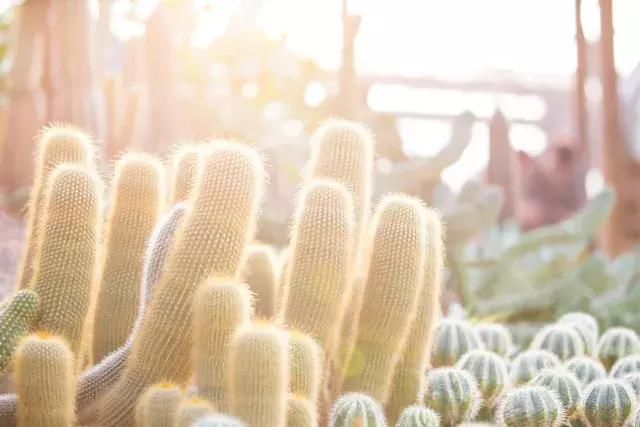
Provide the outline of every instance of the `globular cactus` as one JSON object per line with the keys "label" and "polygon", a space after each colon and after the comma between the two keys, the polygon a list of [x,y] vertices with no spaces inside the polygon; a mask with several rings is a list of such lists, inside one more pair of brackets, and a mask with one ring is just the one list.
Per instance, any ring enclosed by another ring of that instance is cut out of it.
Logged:
{"label": "globular cactus", "polygon": [[172,156],[172,163],[173,183],[170,200],[173,204],[186,201],[188,200],[195,183],[202,146],[195,144],[181,144],[174,152]]}
{"label": "globular cactus", "polygon": [[289,395],[287,402],[287,414],[286,427],[317,427],[318,423],[316,405],[305,397],[293,395]]}
{"label": "globular cactus", "polygon": [[503,392],[508,387],[510,382],[507,365],[504,359],[495,353],[485,350],[472,350],[464,355],[455,366],[469,373],[476,381],[479,391],[482,396],[485,407],[490,408],[494,406],[496,400]]}
{"label": "globular cactus", "polygon": [[509,356],[513,348],[513,341],[511,333],[505,326],[495,323],[483,323],[475,326],[474,329],[482,342],[485,349],[493,352],[503,357]]}
{"label": "globular cactus", "polygon": [[275,326],[258,324],[249,324],[237,331],[232,340],[228,357],[227,387],[230,413],[242,420],[250,426],[280,427],[286,423],[286,410],[289,379],[289,349],[287,333],[283,330]]}
{"label": "globular cactus", "polygon": [[627,355],[640,354],[640,339],[634,330],[622,327],[614,327],[608,329],[600,338],[597,345],[597,353],[598,357],[607,370],[611,368],[617,360]]}
{"label": "globular cactus", "polygon": [[565,326],[573,329],[578,335],[581,339],[583,343],[585,352],[586,355],[593,356],[596,354],[596,349],[598,338],[597,332],[594,332],[593,327],[586,322],[585,321],[581,322],[574,320],[566,320],[558,324]]}
{"label": "globular cactus", "polygon": [[136,427],[173,427],[178,412],[178,408],[184,396],[182,391],[177,385],[170,383],[159,383],[148,388],[141,396],[136,407]]}
{"label": "globular cactus", "polygon": [[323,368],[323,359],[322,350],[316,341],[307,335],[297,332],[291,332],[289,335],[289,361],[290,365],[289,370],[289,393],[302,397],[308,400],[314,404],[317,402],[322,382]]}
{"label": "globular cactus", "polygon": [[540,372],[530,383],[531,385],[544,387],[554,392],[562,405],[566,419],[572,419],[578,416],[578,412],[581,395],[581,385],[577,378],[571,372],[561,369],[550,369]]}
{"label": "globular cactus", "polygon": [[235,418],[229,416],[223,415],[211,415],[199,419],[190,427],[248,427],[245,423]]}
{"label": "globular cactus", "polygon": [[630,387],[634,394],[636,400],[640,399],[640,372],[634,372],[625,375],[621,379]]}
{"label": "globular cactus", "polygon": [[402,353],[413,322],[415,318],[417,302],[423,286],[424,269],[426,254],[426,210],[420,201],[401,195],[391,195],[384,198],[376,210],[372,223],[373,235],[371,243],[371,252],[359,319],[354,350],[350,359],[342,390],[363,392],[384,403],[388,398],[395,368]]}
{"label": "globular cactus", "polygon": [[440,418],[438,414],[432,410],[420,405],[413,405],[404,409],[401,413],[397,422],[396,421],[395,427],[440,427]]}
{"label": "globular cactus", "polygon": [[17,284],[17,289],[24,289],[31,286],[35,258],[38,251],[40,239],[40,224],[44,217],[45,193],[49,176],[57,166],[67,163],[77,165],[82,168],[90,168],[93,163],[94,155],[94,147],[92,142],[86,134],[76,128],[59,124],[55,124],[49,127],[45,127],[38,138],[34,183],[32,187],[28,204],[27,223],[27,239],[21,262]]}
{"label": "globular cactus", "polygon": [[538,386],[524,386],[515,389],[508,393],[502,400],[498,407],[497,416],[498,424],[508,427],[518,427],[522,426],[535,427],[558,427],[564,424],[565,420],[562,404],[553,392],[544,387]]}
{"label": "globular cactus", "polygon": [[0,372],[6,368],[10,361],[13,355],[18,342],[29,332],[29,328],[36,314],[38,306],[38,298],[35,292],[26,289],[19,291],[9,299],[9,301],[0,314]]}
{"label": "globular cactus", "polygon": [[582,357],[576,357],[569,360],[565,363],[566,369],[575,375],[583,387],[596,380],[602,379],[606,377],[607,373],[604,367],[597,359],[593,359],[589,357],[584,356]]}
{"label": "globular cactus", "polygon": [[254,303],[255,315],[260,318],[267,319],[273,319],[276,314],[277,303],[279,296],[278,294],[280,286],[279,281],[279,273],[277,265],[277,259],[274,251],[269,245],[252,245],[249,249],[243,270],[243,281],[247,284],[254,295]]}
{"label": "globular cactus", "polygon": [[360,426],[373,427],[388,427],[382,406],[377,401],[366,395],[361,393],[348,393],[339,397],[333,405],[330,416],[329,427],[356,427]]}
{"label": "globular cactus", "polygon": [[614,378],[621,378],[630,373],[640,372],[640,355],[630,355],[618,359],[612,367],[610,371],[610,376]]}
{"label": "globular cactus", "polygon": [[580,312],[571,312],[565,314],[559,318],[558,323],[563,323],[567,322],[572,323],[578,323],[588,328],[597,338],[599,335],[599,327],[597,321],[594,316],[586,313]]}
{"label": "globular cactus", "polygon": [[257,210],[263,183],[263,167],[258,154],[247,146],[231,143],[221,142],[212,144],[203,155],[193,197],[168,258],[161,278],[154,292],[149,307],[145,312],[133,342],[132,351],[122,376],[103,399],[98,423],[104,426],[130,426],[133,422],[133,410],[136,399],[144,388],[158,381],[170,380],[179,384],[185,384],[191,372],[189,362],[192,337],[192,304],[194,295],[199,285],[209,276],[228,278],[232,281],[239,280],[239,272],[246,245],[253,239],[257,216]]}
{"label": "globular cactus", "polygon": [[512,362],[510,371],[511,381],[514,385],[524,384],[528,382],[533,378],[541,371],[545,369],[560,367],[561,363],[556,355],[546,350],[529,350],[519,354]]}
{"label": "globular cactus", "polygon": [[547,350],[555,354],[562,361],[575,357],[581,356],[585,354],[584,343],[576,331],[572,327],[556,324],[547,326],[540,330],[535,336],[531,344],[530,348],[534,350]]}
{"label": "globular cactus", "polygon": [[206,400],[196,397],[184,399],[179,405],[175,419],[175,427],[191,427],[199,419],[213,413],[213,406]]}
{"label": "globular cactus", "polygon": [[39,297],[38,315],[33,327],[62,337],[68,342],[75,355],[79,358],[84,335],[87,331],[87,319],[90,315],[90,308],[95,300],[95,281],[99,260],[99,244],[101,236],[102,210],[102,185],[95,172],[71,165],[60,165],[49,176],[45,191],[46,197],[40,228],[41,243],[35,260],[32,287]]}
{"label": "globular cactus", "polygon": [[634,411],[636,407],[636,400],[633,392],[629,386],[621,380],[611,379],[603,379],[591,383],[584,391],[580,404],[580,408],[582,415],[589,423],[593,427],[622,427]]}
{"label": "globular cactus", "polygon": [[145,245],[162,211],[164,203],[164,173],[162,164],[155,157],[139,154],[127,154],[116,163],[114,181],[106,228],[104,252],[105,259],[102,270],[94,321],[93,344],[93,358],[99,361],[126,342],[138,313],[140,286],[143,270],[142,260],[145,252]]}
{"label": "globular cactus", "polygon": [[50,427],[74,426],[74,394],[75,390],[74,357],[69,347],[61,338],[42,332],[27,337],[23,339],[16,350],[14,380],[16,393],[19,397],[17,405],[17,418],[19,426],[29,427],[52,426]]}
{"label": "globular cactus", "polygon": [[441,319],[435,330],[431,354],[431,364],[434,368],[452,366],[466,353],[472,350],[485,348],[480,338],[470,325],[466,322],[454,319],[446,319]]}
{"label": "globular cactus", "polygon": [[640,426],[640,406],[639,404],[635,411],[632,415],[629,420],[629,425],[632,426]]}
{"label": "globular cactus", "polygon": [[419,399],[424,405],[439,413],[442,426],[455,426],[463,422],[473,420],[482,404],[482,399],[475,380],[468,372],[455,368],[439,368],[428,371],[425,386]]}
{"label": "globular cactus", "polygon": [[246,285],[237,283],[226,283],[217,279],[209,279],[198,291],[194,300],[194,339],[192,357],[196,385],[200,396],[212,402],[217,409],[223,411],[227,409],[227,393],[226,388],[228,356],[232,337],[240,327],[250,320],[252,312],[252,295]]}

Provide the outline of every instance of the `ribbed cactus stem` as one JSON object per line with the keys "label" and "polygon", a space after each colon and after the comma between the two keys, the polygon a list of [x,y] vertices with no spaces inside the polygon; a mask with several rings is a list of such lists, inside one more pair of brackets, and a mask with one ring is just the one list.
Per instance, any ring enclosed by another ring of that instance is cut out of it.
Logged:
{"label": "ribbed cactus stem", "polygon": [[508,357],[513,348],[513,340],[510,331],[503,325],[495,323],[483,323],[485,324],[480,324],[474,327],[475,332],[479,337],[483,344],[485,349],[494,352],[503,357]]}
{"label": "ribbed cactus stem", "polygon": [[364,394],[360,393],[348,393],[339,397],[334,404],[331,411],[329,427],[355,427],[359,426],[376,427],[386,427],[387,423],[383,409],[379,402]]}
{"label": "ribbed cactus stem", "polygon": [[562,362],[573,357],[581,356],[585,354],[584,342],[578,333],[570,326],[566,324],[556,324],[547,326],[540,330],[535,336],[531,345],[531,349],[538,349],[547,350],[555,354]]}
{"label": "ribbed cactus stem", "polygon": [[529,426],[536,427],[558,427],[564,424],[565,420],[562,406],[560,402],[553,392],[544,387],[538,386],[525,386],[513,390],[504,397],[499,406],[496,417],[500,425],[511,427]]}
{"label": "ribbed cactus stem", "polygon": [[577,378],[571,373],[562,369],[550,369],[540,372],[529,384],[545,387],[554,392],[562,405],[565,417],[570,420],[578,417],[579,413],[579,404],[581,397],[581,385]]}
{"label": "ribbed cactus stem", "polygon": [[510,384],[508,370],[505,360],[495,353],[485,350],[472,350],[461,358],[456,365],[459,369],[465,370],[475,379],[483,399],[484,408],[492,409],[497,400]]}
{"label": "ribbed cactus stem", "polygon": [[317,427],[318,425],[316,405],[302,396],[290,395],[287,401],[287,414],[286,427]]}
{"label": "ribbed cactus stem", "polygon": [[525,384],[535,377],[540,372],[546,369],[559,367],[562,364],[556,355],[546,350],[529,350],[519,354],[512,362],[510,371],[511,381],[513,385]]}
{"label": "ribbed cactus stem", "polygon": [[421,405],[412,405],[405,408],[401,413],[395,427],[440,427],[440,417],[436,412]]}
{"label": "ribbed cactus stem", "polygon": [[453,366],[463,355],[472,350],[485,348],[480,338],[469,323],[460,320],[444,318],[440,320],[434,333],[433,343],[431,351],[431,365],[434,367],[440,367]]}
{"label": "ribbed cactus stem", "polygon": [[149,387],[141,396],[137,404],[136,411],[136,425],[139,427],[174,427],[175,421],[177,417],[179,406],[184,396],[182,390],[174,384],[170,383],[159,383],[159,384]]}
{"label": "ribbed cactus stem", "polygon": [[212,405],[207,401],[197,397],[184,399],[178,407],[175,423],[175,427],[191,427],[197,420],[206,416],[209,414],[213,413],[214,409]]}
{"label": "ribbed cactus stem", "polygon": [[606,377],[607,373],[604,367],[597,359],[593,359],[589,357],[584,356],[582,357],[575,357],[566,362],[565,366],[568,371],[575,375],[583,387],[584,387],[596,380],[602,379]]}
{"label": "ribbed cactus stem", "polygon": [[593,427],[620,427],[625,426],[627,421],[636,409],[637,403],[632,389],[624,382],[620,380],[610,379],[604,379],[593,382],[584,390],[580,404],[580,410],[582,415],[589,423]]}
{"label": "ribbed cactus stem", "polygon": [[279,269],[277,265],[277,258],[273,248],[267,245],[252,245],[249,249],[246,261],[243,270],[243,280],[249,287],[254,294],[255,314],[258,318],[271,319],[275,318],[278,298],[279,287]]}
{"label": "ribbed cactus stem", "polygon": [[316,341],[307,335],[297,332],[291,332],[289,338],[289,360],[290,366],[289,371],[290,375],[289,392],[294,395],[302,397],[306,399],[315,405],[318,399],[322,382],[323,368],[323,359],[322,350]]}
{"label": "ribbed cactus stem", "polygon": [[12,357],[19,341],[29,332],[29,328],[36,315],[38,304],[38,298],[34,291],[27,290],[21,290],[12,296],[0,314],[0,372],[6,368]]}
{"label": "ribbed cactus stem", "polygon": [[600,338],[597,345],[597,353],[598,357],[606,369],[610,369],[618,359],[633,354],[640,354],[640,339],[635,331],[628,328],[620,327],[615,327],[607,330]]}
{"label": "ribbed cactus stem", "polygon": [[196,175],[202,147],[196,144],[182,144],[174,152],[172,158],[173,185],[171,199],[171,203],[176,203],[183,202],[189,199],[192,190],[195,185]]}
{"label": "ribbed cactus stem", "polygon": [[455,426],[465,421],[469,421],[474,418],[482,404],[482,399],[475,380],[468,372],[454,368],[437,368],[428,372],[424,389],[419,399],[426,406],[436,411],[440,415],[442,426]]}
{"label": "ribbed cactus stem", "polygon": [[236,418],[225,415],[210,415],[200,419],[190,427],[248,427],[245,423],[241,421]]}

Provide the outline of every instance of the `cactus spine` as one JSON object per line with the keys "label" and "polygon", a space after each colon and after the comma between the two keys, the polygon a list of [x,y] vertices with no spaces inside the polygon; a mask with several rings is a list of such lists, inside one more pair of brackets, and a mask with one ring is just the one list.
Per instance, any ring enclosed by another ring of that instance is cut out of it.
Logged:
{"label": "cactus spine", "polygon": [[560,361],[556,355],[546,350],[529,350],[519,354],[512,362],[510,373],[512,384],[517,385],[527,383],[537,375],[541,370],[552,368],[560,367]]}
{"label": "cactus spine", "polygon": [[483,344],[485,349],[493,352],[503,357],[508,357],[512,350],[513,345],[511,333],[505,326],[495,323],[483,323],[485,324],[480,324],[474,327],[474,329]]}
{"label": "cactus spine", "polygon": [[428,372],[424,390],[419,398],[428,407],[439,413],[443,426],[455,426],[462,422],[469,421],[474,418],[480,408],[482,399],[475,380],[468,372],[454,368],[438,368]]}
{"label": "cactus spine", "polygon": [[569,372],[573,373],[580,382],[583,387],[596,380],[602,379],[607,376],[606,370],[598,360],[587,357],[575,357],[566,362],[566,367]]}
{"label": "cactus spine", "polygon": [[640,354],[640,339],[635,331],[627,328],[619,327],[615,327],[607,330],[600,338],[597,345],[597,353],[598,357],[606,369],[610,369],[618,359],[631,354]]}
{"label": "cactus spine", "polygon": [[201,146],[192,144],[185,144],[178,147],[173,156],[173,185],[171,199],[173,204],[188,200],[193,187],[194,187],[200,154]]}
{"label": "cactus spine", "polygon": [[178,408],[176,418],[175,427],[191,427],[199,419],[204,417],[213,412],[213,407],[205,400],[195,397],[197,398],[189,398],[182,401]]}
{"label": "cactus spine", "polygon": [[570,372],[559,369],[549,369],[541,372],[531,381],[531,385],[541,386],[553,391],[563,407],[565,417],[570,420],[578,416],[579,403],[581,398],[581,385],[575,376]]}
{"label": "cactus spine", "polygon": [[440,427],[440,418],[438,414],[432,410],[420,405],[413,405],[405,408],[401,413],[395,427]]}
{"label": "cactus spine", "polygon": [[288,340],[286,332],[274,326],[258,324],[249,324],[237,331],[232,340],[228,361],[228,387],[230,412],[251,426],[278,427],[285,425],[286,420],[287,392],[289,380],[288,363],[289,352]]}
{"label": "cactus spine", "polygon": [[322,381],[323,358],[321,349],[317,342],[310,337],[304,334],[296,332],[291,332],[289,338],[289,358],[290,366],[289,371],[290,375],[289,392],[294,395],[304,398],[315,404],[318,398]]}
{"label": "cactus spine", "polygon": [[255,307],[255,316],[265,319],[273,319],[276,314],[279,286],[279,275],[276,256],[272,248],[267,245],[252,245],[249,250],[243,273],[243,279],[254,294]]}
{"label": "cactus spine", "polygon": [[511,427],[529,426],[534,427],[560,427],[565,421],[563,410],[561,403],[553,393],[544,387],[538,386],[523,386],[515,389],[508,393],[498,406],[497,417],[500,425]]}
{"label": "cactus spine", "polygon": [[329,426],[332,427],[355,427],[359,426],[376,427],[387,427],[385,415],[381,405],[369,396],[359,393],[347,393],[338,398],[332,409]]}
{"label": "cactus spine", "polygon": [[562,361],[575,357],[581,356],[585,354],[584,343],[580,336],[574,329],[567,325],[557,324],[545,327],[536,334],[531,345],[531,349],[543,350],[547,350],[555,354]]}
{"label": "cactus spine", "polygon": [[287,401],[287,414],[286,427],[317,427],[318,423],[316,409],[315,405],[305,397],[290,395]]}
{"label": "cactus spine", "polygon": [[618,359],[612,367],[610,372],[610,376],[614,378],[621,378],[630,373],[640,372],[640,355],[631,355]]}
{"label": "cactus spine", "polygon": [[19,341],[28,333],[30,325],[35,317],[38,306],[38,298],[34,291],[27,290],[20,290],[9,301],[6,306],[0,314],[0,372],[6,368],[12,357]]}
{"label": "cactus spine", "polygon": [[441,319],[435,330],[433,344],[431,352],[431,364],[434,368],[452,366],[466,353],[475,349],[483,349],[483,345],[479,337],[470,325],[466,322],[458,320],[456,319]]}
{"label": "cactus spine", "polygon": [[472,350],[461,358],[455,367],[467,371],[476,381],[480,392],[482,396],[485,407],[491,409],[494,405],[497,399],[509,385],[509,379],[507,367],[504,359],[492,352],[484,350]]}
{"label": "cactus spine", "polygon": [[620,380],[608,379],[603,379],[592,383],[584,391],[580,405],[583,417],[589,422],[592,427],[620,427],[624,426],[627,420],[634,411],[636,407],[636,400],[633,392],[627,384]]}
{"label": "cactus spine", "polygon": [[141,395],[136,408],[136,425],[139,427],[174,427],[174,422],[177,416],[179,406],[183,398],[183,394],[179,387],[171,383],[160,383],[150,387]]}

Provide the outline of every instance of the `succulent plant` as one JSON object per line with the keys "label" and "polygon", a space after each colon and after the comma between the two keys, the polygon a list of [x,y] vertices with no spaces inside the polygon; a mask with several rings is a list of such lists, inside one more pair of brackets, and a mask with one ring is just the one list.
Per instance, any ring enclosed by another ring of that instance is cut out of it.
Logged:
{"label": "succulent plant", "polygon": [[560,368],[550,369],[541,371],[530,383],[532,385],[545,387],[554,392],[556,396],[560,401],[563,407],[564,413],[567,419],[571,419],[578,415],[578,411],[581,394],[581,385],[575,375],[570,372]]}
{"label": "succulent plant", "polygon": [[442,426],[454,426],[462,422],[473,420],[483,402],[475,380],[468,372],[455,368],[437,368],[428,372],[425,383],[425,387],[419,400],[426,406],[436,411],[440,415]]}
{"label": "succulent plant", "polygon": [[541,371],[545,369],[558,367],[561,363],[556,355],[546,350],[529,350],[518,354],[511,364],[511,369],[510,373],[513,385],[525,384],[533,378]]}
{"label": "succulent plant", "polygon": [[472,350],[464,355],[457,363],[456,367],[468,372],[473,376],[477,383],[478,388],[482,396],[485,407],[492,407],[497,399],[509,385],[509,376],[507,367],[504,359],[495,353],[487,350]]}
{"label": "succulent plant", "polygon": [[585,356],[576,357],[569,360],[565,363],[566,369],[570,372],[574,374],[581,384],[584,387],[592,382],[606,377],[607,373],[603,365],[596,359]]}
{"label": "succulent plant", "polygon": [[610,371],[610,376],[614,378],[621,378],[625,376],[630,373],[640,372],[640,354],[636,355],[631,355],[623,357],[617,360],[612,367]]}
{"label": "succulent plant", "polygon": [[413,405],[404,409],[401,413],[395,427],[439,427],[440,423],[439,415],[433,410],[420,405]]}
{"label": "succulent plant", "polygon": [[482,323],[475,326],[474,329],[484,345],[485,349],[494,352],[503,357],[507,357],[512,350],[513,344],[511,332],[503,325],[496,323]]}
{"label": "succulent plant", "polygon": [[247,425],[241,421],[235,418],[229,416],[223,415],[210,415],[199,419],[190,427],[247,427]]}
{"label": "succulent plant", "polygon": [[610,369],[618,359],[629,355],[640,354],[640,339],[636,333],[630,329],[622,327],[614,327],[608,329],[600,338],[597,345],[597,354],[606,369]]}
{"label": "succulent plant", "polygon": [[498,408],[496,417],[499,424],[509,427],[518,427],[522,426],[535,427],[560,427],[565,421],[562,405],[553,392],[544,387],[538,386],[524,386],[515,389],[508,393],[501,402]]}
{"label": "succulent plant", "polygon": [[634,411],[636,406],[636,400],[633,392],[629,386],[623,381],[614,379],[603,379],[591,383],[584,391],[580,405],[580,407],[583,417],[589,422],[592,427],[620,427],[624,426],[628,419]]}
{"label": "succulent plant", "polygon": [[480,349],[484,347],[480,338],[471,326],[466,322],[458,320],[445,318],[441,319],[435,330],[432,347],[431,358],[431,364],[434,368],[452,366],[466,353],[471,350]]}
{"label": "succulent plant", "polygon": [[578,323],[588,328],[597,338],[599,334],[599,328],[597,320],[592,315],[582,312],[571,312],[563,315],[558,319],[558,323]]}
{"label": "succulent plant", "polygon": [[580,336],[573,328],[567,325],[557,324],[544,327],[536,334],[531,344],[531,349],[540,350],[547,350],[555,354],[562,362],[576,356],[581,356],[585,354],[584,344]]}
{"label": "succulent plant", "polygon": [[347,393],[338,398],[332,407],[329,424],[330,427],[356,427],[360,426],[375,427],[386,427],[387,425],[383,409],[379,403],[367,395],[360,393]]}
{"label": "succulent plant", "polygon": [[634,393],[636,399],[640,399],[640,372],[635,372],[624,375],[622,378],[623,381],[628,384]]}

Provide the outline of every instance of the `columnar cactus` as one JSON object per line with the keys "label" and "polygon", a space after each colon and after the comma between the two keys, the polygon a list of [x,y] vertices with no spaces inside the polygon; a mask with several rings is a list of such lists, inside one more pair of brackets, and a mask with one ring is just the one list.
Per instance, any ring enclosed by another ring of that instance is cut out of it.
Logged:
{"label": "columnar cactus", "polygon": [[322,350],[315,340],[307,335],[293,331],[289,336],[289,361],[290,365],[289,370],[290,375],[289,390],[291,394],[305,398],[314,404],[317,402],[322,382],[323,368],[323,359]]}
{"label": "columnar cactus", "polygon": [[371,245],[371,255],[360,313],[354,352],[352,353],[343,387],[344,391],[358,391],[363,392],[384,403],[388,398],[395,368],[401,356],[415,316],[418,297],[423,286],[424,269],[426,254],[426,211],[423,205],[418,201],[402,195],[392,195],[384,198],[376,210],[372,223],[373,235]]}
{"label": "columnar cactus", "polygon": [[171,202],[176,203],[183,202],[188,200],[193,187],[195,186],[196,176],[200,154],[202,147],[196,144],[182,144],[174,152],[172,158],[173,188],[172,186]]}
{"label": "columnar cactus", "polygon": [[538,386],[523,386],[513,390],[506,395],[499,405],[497,413],[498,424],[510,427],[530,426],[531,427],[560,427],[565,421],[562,405],[553,392],[544,387]]}
{"label": "columnar cactus", "polygon": [[626,422],[634,411],[636,406],[636,400],[633,392],[627,384],[620,380],[610,379],[603,379],[591,383],[584,391],[580,405],[583,417],[589,422],[592,427],[620,427],[624,426]]}
{"label": "columnar cactus", "polygon": [[395,427],[440,427],[440,419],[438,414],[432,410],[420,405],[413,405],[404,409],[401,413]]}
{"label": "columnar cactus", "polygon": [[182,390],[174,384],[170,383],[160,383],[150,387],[141,395],[136,407],[136,425],[139,427],[173,427],[178,412],[178,408],[184,396]]}
{"label": "columnar cactus", "polygon": [[36,315],[38,304],[38,298],[35,292],[26,289],[18,291],[14,296],[12,296],[0,314],[0,372],[6,368],[13,355],[18,342],[29,332],[29,328]]}
{"label": "columnar cactus", "polygon": [[509,384],[509,376],[507,366],[504,359],[491,351],[483,350],[472,350],[464,355],[455,366],[469,373],[476,381],[480,392],[482,396],[484,405],[488,408],[492,408],[496,400],[503,392]]}
{"label": "columnar cactus", "polygon": [[597,353],[598,357],[606,369],[610,369],[617,360],[625,356],[635,354],[640,354],[640,339],[636,333],[631,329],[620,327],[614,327],[607,330],[600,338],[597,345]]}
{"label": "columnar cactus", "polygon": [[596,380],[602,379],[606,377],[607,373],[604,367],[597,359],[593,359],[589,357],[575,357],[566,362],[566,368],[569,372],[573,373],[580,382],[583,387]]}
{"label": "columnar cactus", "polygon": [[16,392],[19,397],[17,407],[17,413],[18,425],[26,427],[48,426],[57,427],[66,426],[70,427],[74,425],[74,357],[69,348],[61,338],[43,332],[26,337],[20,344],[16,350],[14,379]]}
{"label": "columnar cactus", "polygon": [[286,427],[316,427],[318,424],[316,408],[316,405],[303,396],[289,395],[287,402],[287,414]]}
{"label": "columnar cactus", "polygon": [[578,412],[581,395],[581,385],[577,378],[571,373],[562,369],[549,369],[542,371],[531,381],[530,385],[545,387],[554,392],[556,396],[562,404],[564,413],[567,419],[572,419],[578,416]]}
{"label": "columnar cactus", "polygon": [[558,323],[562,323],[566,322],[573,323],[579,323],[585,326],[592,331],[592,332],[597,338],[599,335],[599,327],[596,319],[591,315],[586,313],[580,312],[571,312],[563,315],[558,321]]}
{"label": "columnar cactus", "polygon": [[211,415],[199,419],[190,427],[247,427],[247,425],[241,421],[235,418],[229,416],[223,415]]}
{"label": "columnar cactus", "polygon": [[199,419],[204,417],[213,412],[213,406],[207,401],[197,397],[191,397],[193,398],[184,399],[178,407],[175,423],[175,427],[191,427]]}
{"label": "columnar cactus", "polygon": [[540,330],[535,336],[531,344],[531,349],[538,350],[547,350],[555,354],[562,362],[573,357],[581,356],[585,354],[584,343],[576,331],[568,325],[555,324],[547,326]]}
{"label": "columnar cactus", "polygon": [[519,354],[512,362],[510,372],[512,384],[517,385],[527,383],[541,371],[545,369],[559,367],[561,363],[556,355],[546,350],[529,350]]}
{"label": "columnar cactus", "polygon": [[360,426],[375,427],[387,427],[387,425],[383,409],[377,401],[366,395],[361,393],[348,393],[339,397],[334,404],[331,411],[329,427],[356,427]]}
{"label": "columnar cactus", "polygon": [[617,360],[610,370],[610,376],[614,378],[621,378],[630,373],[640,372],[640,354],[636,355],[626,356]]}
{"label": "columnar cactus", "polygon": [[463,321],[445,318],[441,319],[435,330],[431,354],[431,364],[434,368],[452,366],[466,353],[472,350],[484,348],[481,339],[469,324]]}
{"label": "columnar cactus", "polygon": [[209,279],[198,291],[194,300],[194,339],[192,355],[195,377],[195,382],[200,396],[211,401],[218,410],[224,411],[227,407],[227,399],[226,382],[228,357],[231,340],[234,333],[243,325],[250,320],[252,312],[252,296],[247,286],[243,284],[222,282],[217,279]]}
{"label": "columnar cactus", "polygon": [[113,187],[107,222],[104,248],[105,260],[102,270],[94,323],[93,344],[93,358],[98,361],[122,345],[128,338],[138,313],[141,280],[143,268],[142,261],[147,240],[162,211],[164,203],[164,178],[163,167],[159,160],[150,156],[138,154],[128,154],[121,158],[116,165]]}
{"label": "columnar cactus", "polygon": [[258,324],[249,324],[237,331],[232,340],[228,358],[227,388],[229,395],[229,408],[231,413],[251,426],[280,427],[286,423],[286,412],[289,378],[288,365],[289,349],[287,333],[283,330],[275,326]]}
{"label": "columnar cactus", "polygon": [[190,350],[192,339],[192,303],[195,292],[200,284],[209,276],[238,279],[244,248],[253,238],[256,223],[258,203],[263,183],[263,168],[258,154],[248,147],[238,144],[220,142],[212,145],[203,156],[194,195],[190,200],[190,205],[173,247],[166,262],[166,266],[134,339],[132,351],[122,376],[102,401],[98,423],[105,426],[130,426],[133,422],[133,408],[138,395],[147,386],[164,379],[183,384],[187,381],[190,373]]}
{"label": "columnar cactus", "polygon": [[255,315],[260,318],[267,319],[272,319],[275,317],[278,298],[279,284],[279,272],[277,266],[277,260],[273,249],[267,245],[252,245],[249,250],[243,271],[243,280],[249,287],[254,295],[255,307]]}
{"label": "columnar cactus", "polygon": [[511,332],[503,325],[495,323],[483,323],[475,326],[474,329],[482,342],[485,349],[493,352],[503,357],[507,357],[511,353],[513,346],[513,342]]}
{"label": "columnar cactus", "polygon": [[475,380],[468,372],[454,368],[437,368],[428,372],[424,389],[419,399],[426,406],[433,409],[440,415],[440,419],[443,426],[455,426],[463,422],[473,420],[483,402]]}

